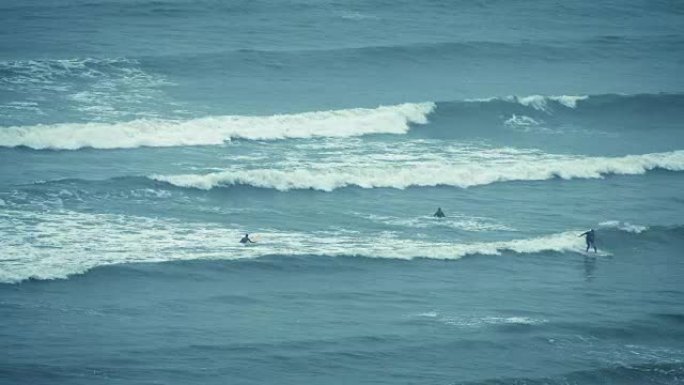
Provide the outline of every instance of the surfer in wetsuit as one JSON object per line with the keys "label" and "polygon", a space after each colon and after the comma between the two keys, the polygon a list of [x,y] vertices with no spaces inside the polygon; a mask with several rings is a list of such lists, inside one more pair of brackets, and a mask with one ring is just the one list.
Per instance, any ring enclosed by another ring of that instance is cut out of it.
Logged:
{"label": "surfer in wetsuit", "polygon": [[579,235],[580,237],[585,235],[586,239],[586,243],[587,247],[585,252],[589,252],[588,251],[591,246],[596,254],[597,250],[595,243],[595,233],[594,229],[590,229],[590,230],[586,232]]}
{"label": "surfer in wetsuit", "polygon": [[245,235],[240,241],[241,244],[254,243],[256,243],[249,238],[249,234],[245,234]]}
{"label": "surfer in wetsuit", "polygon": [[446,216],[445,215],[442,210],[441,207],[438,207],[438,208],[434,215],[433,216],[438,218],[442,218]]}

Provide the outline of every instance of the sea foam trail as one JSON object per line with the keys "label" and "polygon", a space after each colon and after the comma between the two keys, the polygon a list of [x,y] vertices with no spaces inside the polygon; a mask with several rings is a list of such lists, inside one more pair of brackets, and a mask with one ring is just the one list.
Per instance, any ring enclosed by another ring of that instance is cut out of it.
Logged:
{"label": "sea foam trail", "polygon": [[612,174],[629,175],[641,174],[657,168],[674,171],[684,171],[684,150],[618,157],[595,157],[548,155],[522,156],[518,159],[511,159],[455,163],[443,162],[424,162],[401,166],[387,162],[383,164],[354,162],[348,165],[331,164],[326,166],[318,164],[313,168],[291,169],[259,169],[253,170],[235,169],[205,174],[154,175],[149,178],[178,186],[208,190],[219,186],[246,185],[283,191],[295,189],[313,189],[330,192],[336,189],[351,186],[366,188],[393,188],[402,189],[413,186],[454,186],[463,188],[507,181],[532,181],[552,179],[599,178]]}
{"label": "sea foam trail", "polygon": [[0,146],[9,147],[23,146],[35,149],[47,149],[74,150],[84,148],[111,149],[120,148],[185,146],[194,145],[217,145],[234,138],[257,140],[273,140],[291,138],[332,137],[348,137],[369,134],[403,134],[407,132],[410,124],[427,124],[427,117],[435,108],[434,103],[407,103],[393,106],[381,106],[377,108],[360,108],[265,116],[222,116],[201,118],[183,121],[142,119],[123,123],[92,123],[43,125],[0,128]]}
{"label": "sea foam trail", "polygon": [[450,242],[434,242],[404,238],[388,232],[369,234],[350,234],[346,232],[320,232],[308,233],[267,230],[257,233],[260,242],[252,247],[244,247],[237,242],[244,230],[237,225],[223,227],[213,224],[195,223],[130,216],[62,211],[40,213],[17,210],[0,212],[0,231],[4,232],[0,244],[0,282],[17,282],[31,278],[40,279],[65,278],[99,266],[128,263],[173,261],[178,260],[255,258],[268,255],[293,255],[356,256],[372,258],[403,259],[423,258],[446,259],[458,259],[468,255],[498,255],[503,253],[580,252],[583,248],[582,239],[577,237],[579,230],[564,232],[537,237],[503,241],[462,243],[457,240]]}

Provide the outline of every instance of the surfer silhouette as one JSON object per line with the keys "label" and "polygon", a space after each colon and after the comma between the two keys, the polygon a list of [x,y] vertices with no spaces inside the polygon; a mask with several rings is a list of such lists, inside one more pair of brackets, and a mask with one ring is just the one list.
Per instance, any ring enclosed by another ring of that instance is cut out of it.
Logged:
{"label": "surfer silhouette", "polygon": [[595,233],[594,229],[590,229],[590,230],[586,232],[579,235],[581,238],[581,236],[585,236],[586,242],[587,247],[585,252],[588,252],[591,246],[596,254],[597,250],[595,243]]}
{"label": "surfer silhouette", "polygon": [[442,210],[441,207],[438,207],[438,208],[434,215],[433,216],[438,218],[442,218],[446,216],[445,215]]}
{"label": "surfer silhouette", "polygon": [[240,241],[241,244],[254,243],[256,243],[249,238],[249,234],[245,234],[245,235]]}

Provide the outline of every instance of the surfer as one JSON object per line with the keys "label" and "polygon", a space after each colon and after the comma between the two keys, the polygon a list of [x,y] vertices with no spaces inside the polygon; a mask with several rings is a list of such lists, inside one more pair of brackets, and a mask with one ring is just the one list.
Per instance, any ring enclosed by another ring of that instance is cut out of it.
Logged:
{"label": "surfer", "polygon": [[241,244],[254,243],[256,243],[249,238],[249,234],[245,234],[245,235],[240,241]]}
{"label": "surfer", "polygon": [[433,216],[438,218],[442,218],[446,216],[445,215],[442,210],[441,207],[438,207],[438,208],[434,215]]}
{"label": "surfer", "polygon": [[594,229],[590,229],[590,230],[586,232],[579,235],[580,237],[585,235],[586,239],[586,243],[587,247],[585,252],[588,252],[591,246],[596,254],[597,250],[595,243],[595,233]]}

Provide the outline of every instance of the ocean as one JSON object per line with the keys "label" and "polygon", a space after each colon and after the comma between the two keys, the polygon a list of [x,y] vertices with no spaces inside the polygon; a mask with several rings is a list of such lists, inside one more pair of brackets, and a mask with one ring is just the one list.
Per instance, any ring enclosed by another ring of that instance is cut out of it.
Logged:
{"label": "ocean", "polygon": [[[670,0],[547,1],[225,0],[0,0],[0,347],[0,384],[578,384],[684,384],[684,3]],[[584,231],[595,228],[597,252],[585,252]],[[238,242],[247,232],[255,244]],[[445,218],[432,216],[441,207]]]}

